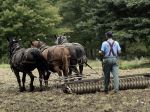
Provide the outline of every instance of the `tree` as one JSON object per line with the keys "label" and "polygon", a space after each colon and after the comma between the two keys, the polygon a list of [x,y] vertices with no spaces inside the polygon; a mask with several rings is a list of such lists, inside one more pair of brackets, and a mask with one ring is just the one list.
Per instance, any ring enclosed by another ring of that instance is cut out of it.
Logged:
{"label": "tree", "polygon": [[60,28],[59,25],[62,19],[62,18],[59,14],[59,10],[58,8],[53,6],[46,0],[0,0],[0,33],[1,31],[0,36],[2,38],[3,48],[4,51],[2,52],[6,52],[5,50],[7,47],[6,37],[9,36],[14,36],[22,39],[22,43],[26,46],[27,46],[30,40],[39,38],[42,39],[45,37],[48,37],[55,34],[60,34],[58,33],[64,32],[65,29]]}
{"label": "tree", "polygon": [[[79,42],[83,44],[88,48],[98,48],[99,44],[105,39],[105,32],[112,30],[114,34],[114,35],[126,49],[126,50],[131,51],[127,53],[129,54],[133,54],[131,50],[128,49],[134,47],[134,43],[140,46],[137,50],[133,51],[135,52],[139,55],[144,56],[148,55],[149,50],[150,38],[150,20],[149,9],[150,5],[150,1],[148,0],[98,0],[92,1],[94,0],[68,0],[70,1],[64,0],[60,0],[57,2],[59,5],[61,14],[63,17],[63,25],[67,25],[73,29],[73,32],[69,34],[72,36],[72,40],[78,41]],[[127,43],[127,45],[123,44]],[[137,43],[142,43],[140,44]]]}
{"label": "tree", "polygon": [[3,1],[1,0],[1,5],[0,12],[1,16],[0,19],[0,29],[1,33],[0,35],[4,37],[13,35],[23,39],[36,38],[42,38],[46,36],[59,33],[59,28],[57,28],[58,24],[60,23],[62,18],[60,16],[58,12],[58,8],[57,8],[53,6],[45,0],[7,0]]}

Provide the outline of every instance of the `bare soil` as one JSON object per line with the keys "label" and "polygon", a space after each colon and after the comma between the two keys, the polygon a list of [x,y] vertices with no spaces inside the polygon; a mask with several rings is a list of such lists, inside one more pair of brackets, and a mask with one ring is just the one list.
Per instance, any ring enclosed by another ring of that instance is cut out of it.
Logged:
{"label": "bare soil", "polygon": [[[100,92],[89,94],[75,95],[77,94],[66,94],[61,91],[62,90],[56,89],[46,89],[42,92],[39,91],[39,81],[36,79],[34,82],[35,87],[36,87],[34,92],[29,92],[29,80],[30,82],[28,75],[27,78],[26,87],[27,91],[25,92],[20,93],[18,90],[18,86],[15,75],[14,74],[11,70],[10,68],[0,68],[0,112],[150,112],[150,88],[129,90],[120,91],[120,94],[111,94],[105,95],[104,93]],[[130,75],[144,73],[150,73],[150,68],[143,68],[139,69],[125,70],[120,70],[120,75]],[[96,78],[102,76],[102,74],[101,69],[99,69],[95,70],[100,74],[93,74],[96,72],[85,67],[84,74],[84,76],[88,78]],[[50,79],[54,80],[57,79],[57,75],[53,73]],[[34,74],[34,75],[38,76],[37,72],[35,69]]]}

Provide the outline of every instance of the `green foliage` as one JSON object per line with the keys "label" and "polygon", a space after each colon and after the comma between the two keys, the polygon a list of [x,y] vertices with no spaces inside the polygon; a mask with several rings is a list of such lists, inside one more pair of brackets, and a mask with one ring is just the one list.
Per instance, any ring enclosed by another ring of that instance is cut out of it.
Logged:
{"label": "green foliage", "polygon": [[148,68],[150,67],[150,62],[149,58],[145,58],[141,57],[140,59],[136,58],[133,60],[120,60],[120,69],[128,69],[141,68],[145,68],[143,67]]}
{"label": "green foliage", "polygon": [[50,37],[50,36],[55,34],[59,34],[63,32],[65,32],[69,29],[64,29],[60,27],[59,28],[60,21],[61,23],[62,18],[59,14],[59,9],[56,7],[52,5],[46,0],[0,0],[0,33],[0,37],[2,40],[3,46],[2,44],[4,54],[8,51],[6,51],[7,46],[6,37],[9,36],[14,36],[22,39],[22,44],[27,47],[28,44],[29,46],[29,41],[35,39],[40,38],[41,40],[45,38],[46,37]]}
{"label": "green foliage", "polygon": [[[130,53],[133,57],[134,55],[138,57],[145,56],[148,54],[145,54],[149,51],[148,50],[145,44],[140,42],[136,43],[132,43],[127,49],[127,53]],[[142,55],[141,56],[141,54],[142,54]]]}
{"label": "green foliage", "polygon": [[[150,56],[150,46],[149,48],[150,42],[150,16],[149,12],[150,2],[149,0],[0,0],[0,37],[3,41],[3,49],[5,54],[7,45],[6,40],[7,36],[13,35],[19,38],[22,38],[22,42],[26,47],[29,43],[29,40],[31,40],[39,38],[43,40],[46,37],[50,37],[53,35],[62,34],[66,34],[71,36],[70,41],[78,42],[84,45],[87,49],[91,49],[95,48],[98,49],[100,45],[105,39],[105,32],[112,30],[114,34],[115,39],[119,41],[122,46],[122,48],[124,55],[139,57],[144,56]],[[52,44],[51,40],[49,39],[47,44]]]}
{"label": "green foliage", "polygon": [[0,13],[1,14],[0,23],[1,24],[0,31],[2,32],[1,35],[1,36],[5,36],[13,34],[13,35],[24,38],[30,38],[28,37],[37,38],[44,37],[48,35],[57,34],[59,31],[57,27],[61,20],[62,19],[58,13],[58,8],[55,7],[51,5],[45,0],[28,0],[30,1],[24,0],[18,0],[20,1],[12,0],[4,0],[1,5],[1,9],[2,9]]}
{"label": "green foliage", "polygon": [[[126,47],[125,51],[129,50],[128,51],[128,55],[133,55],[133,52],[137,54],[138,56],[142,56],[146,54],[148,55],[150,42],[150,36],[149,38],[150,32],[150,17],[149,13],[150,1],[148,0],[95,0],[68,0],[58,0],[57,5],[60,9],[61,14],[63,17],[63,24],[61,25],[65,25],[70,27],[74,30],[68,35],[71,35],[73,41],[77,41],[81,43],[87,47],[88,48],[98,48],[100,43],[104,40],[105,40],[105,32],[111,30],[114,32],[114,36],[122,45]],[[140,43],[138,49],[134,49],[132,52],[133,49],[127,49],[128,48],[133,48],[136,43]],[[125,43],[130,43],[128,44]],[[124,53],[127,54],[126,52]]]}

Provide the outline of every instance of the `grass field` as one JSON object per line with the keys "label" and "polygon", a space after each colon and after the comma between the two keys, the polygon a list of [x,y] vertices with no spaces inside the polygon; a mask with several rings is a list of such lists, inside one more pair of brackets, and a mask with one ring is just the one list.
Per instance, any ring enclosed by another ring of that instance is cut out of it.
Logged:
{"label": "grass field", "polygon": [[[140,68],[150,68],[150,59],[148,58],[143,58],[139,59],[135,58],[134,60],[121,60],[119,61],[119,65],[120,69],[125,69],[123,70],[127,69]],[[88,63],[91,67],[96,69],[97,68],[101,67],[102,62],[99,60],[88,60]],[[0,64],[0,68],[7,68],[11,66],[8,64]]]}
{"label": "grass field", "polygon": [[[39,91],[39,80],[35,79],[34,83],[35,87],[35,91],[33,92],[29,92],[29,88],[30,80],[28,75],[27,74],[26,83],[26,89],[27,91],[22,93],[18,92],[18,84],[16,80],[16,78],[14,74],[11,70],[9,64],[1,64],[0,67],[0,112],[55,112],[149,112],[150,110],[150,100],[149,98],[150,88],[142,89],[128,90],[122,91],[121,90],[119,95],[112,95],[110,94],[106,95],[102,92],[98,92],[93,94],[84,94],[80,95],[74,94],[67,94],[63,93],[60,89],[46,89],[42,92]],[[146,73],[150,73],[150,67],[149,60],[147,59],[141,58],[140,60],[136,59],[129,61],[124,60],[120,60],[120,75],[130,75]],[[96,71],[98,72],[98,74],[94,74],[92,70],[90,68],[86,67],[84,69],[83,73],[86,78],[98,78],[102,76],[102,71],[101,62],[97,60],[89,60],[88,62],[91,67]],[[56,79],[59,77],[55,74],[51,74],[50,78],[49,85],[55,83],[54,79]],[[38,77],[38,74],[36,70],[32,72],[34,73],[33,74]],[[148,66],[143,66],[146,65]]]}
{"label": "grass field", "polygon": [[0,64],[0,68],[7,68],[11,66],[8,64]]}
{"label": "grass field", "polygon": [[[120,69],[126,69],[141,68],[150,68],[150,59],[146,58],[142,58],[140,59],[135,58],[134,60],[121,60],[119,61],[119,65]],[[97,67],[101,66],[102,62],[98,60],[89,60],[88,63],[94,68],[99,68]]]}
{"label": "grass field", "polygon": [[[0,70],[0,112],[150,112],[150,101],[149,96],[150,90],[149,88],[143,89],[135,89],[120,91],[120,95],[110,94],[106,95],[102,92],[93,93],[89,94],[84,94],[80,95],[74,94],[68,94],[62,93],[64,92],[59,89],[46,89],[42,92],[39,91],[39,80],[35,79],[34,84],[35,88],[35,92],[29,92],[29,88],[30,80],[28,75],[27,74],[26,83],[26,89],[27,91],[22,93],[18,92],[18,84],[16,78],[14,74],[11,70],[8,65],[2,64]],[[90,68],[86,67],[85,67],[84,71],[84,75],[88,78],[98,78],[102,73],[102,69],[98,66],[102,65],[98,62],[90,61],[89,62],[93,68],[99,67],[96,70],[100,73],[98,74],[94,74],[90,73],[93,72]],[[150,68],[138,68],[140,69],[135,68],[137,69],[125,70],[120,70],[120,75],[130,75],[142,73],[146,73],[150,71]],[[57,74],[52,74],[50,77],[51,81],[49,81],[49,86],[54,83],[53,79],[59,78],[55,75]],[[34,71],[34,75],[38,77],[38,75],[37,71]]]}

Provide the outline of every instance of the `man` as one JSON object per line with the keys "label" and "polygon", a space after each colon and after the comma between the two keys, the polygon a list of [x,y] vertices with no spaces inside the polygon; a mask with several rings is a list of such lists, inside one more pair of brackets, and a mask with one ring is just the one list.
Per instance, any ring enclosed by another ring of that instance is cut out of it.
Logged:
{"label": "man", "polygon": [[118,56],[121,52],[121,49],[119,43],[117,41],[113,40],[113,36],[111,31],[110,31],[106,33],[105,33],[107,40],[108,41],[105,41],[102,43],[101,50],[99,50],[100,55],[103,55],[103,63],[104,79],[104,91],[107,95],[108,93],[108,88],[110,80],[110,73],[112,73],[114,81],[114,91],[116,94],[119,90],[119,71],[118,60]]}

